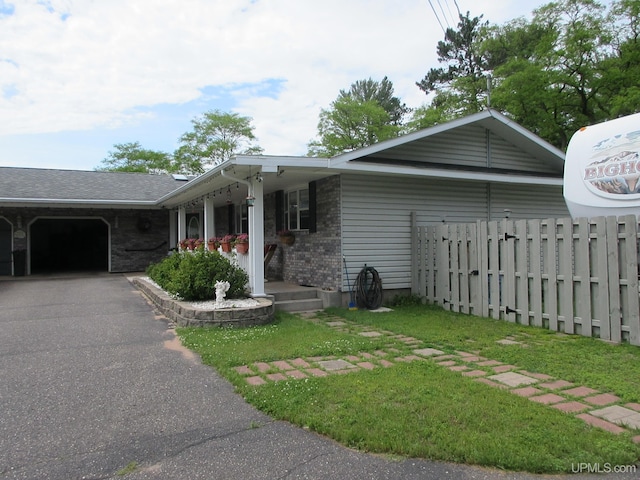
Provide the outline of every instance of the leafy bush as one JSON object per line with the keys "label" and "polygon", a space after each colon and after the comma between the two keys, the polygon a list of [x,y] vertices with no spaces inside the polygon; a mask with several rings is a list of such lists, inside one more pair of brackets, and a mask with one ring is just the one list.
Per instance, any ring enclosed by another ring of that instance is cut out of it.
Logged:
{"label": "leafy bush", "polygon": [[226,298],[238,298],[244,296],[245,286],[248,281],[248,277],[245,271],[234,265],[226,258],[214,251],[199,250],[194,252],[178,252],[164,259],[160,262],[152,265],[147,269],[147,275],[168,293],[175,295],[182,299],[192,301],[215,299],[215,282],[220,281],[228,281],[230,285]]}

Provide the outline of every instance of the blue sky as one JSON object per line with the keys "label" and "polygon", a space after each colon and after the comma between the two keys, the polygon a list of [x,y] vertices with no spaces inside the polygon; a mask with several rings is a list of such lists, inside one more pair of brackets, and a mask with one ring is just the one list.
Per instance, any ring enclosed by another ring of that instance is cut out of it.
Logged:
{"label": "blue sky", "polygon": [[[138,141],[145,148],[171,152],[177,147],[179,136],[191,129],[191,120],[203,112],[215,109],[252,117],[259,145],[271,155],[305,155],[308,142],[315,137],[319,112],[358,79],[389,77],[397,94],[410,108],[419,106],[427,99],[415,84],[430,68],[438,66],[435,48],[444,35],[428,0],[326,0],[320,1],[284,0],[55,0],[0,0],[0,166],[12,166],[90,170],[98,166],[115,144]],[[432,0],[442,23],[454,23],[456,8],[499,24],[518,16],[526,16],[545,2],[536,0]]]}

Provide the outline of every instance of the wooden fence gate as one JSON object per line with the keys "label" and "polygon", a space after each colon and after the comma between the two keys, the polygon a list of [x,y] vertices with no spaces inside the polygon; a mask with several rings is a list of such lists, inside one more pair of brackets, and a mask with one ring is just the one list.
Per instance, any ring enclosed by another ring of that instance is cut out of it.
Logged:
{"label": "wooden fence gate", "polygon": [[640,311],[638,281],[638,224],[636,216],[569,219],[479,221],[473,224],[449,224],[418,226],[412,214],[412,292],[448,310],[547,328],[554,331],[595,337],[619,343],[624,341],[640,347]]}

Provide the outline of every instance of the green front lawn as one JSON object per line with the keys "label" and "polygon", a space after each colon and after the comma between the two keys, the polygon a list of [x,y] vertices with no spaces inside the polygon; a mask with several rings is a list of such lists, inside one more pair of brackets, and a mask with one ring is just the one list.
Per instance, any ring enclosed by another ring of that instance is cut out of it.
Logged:
{"label": "green front lawn", "polygon": [[[357,331],[363,326],[410,336],[424,341],[419,348],[434,347],[447,352],[476,351],[484,357],[515,365],[531,372],[544,373],[601,391],[615,393],[625,402],[638,402],[640,398],[640,348],[624,345],[616,346],[588,338],[560,336],[544,330],[447,312],[434,306],[401,307],[385,314],[337,309],[319,314],[315,322],[281,312],[275,325],[240,330],[184,328],[177,330],[184,344],[199,353],[205,363],[216,367],[250,403],[272,416],[321,433],[363,451],[489,466],[510,470],[537,472],[571,472],[579,463],[621,465],[638,464],[640,446],[631,442],[631,434],[615,435],[589,426],[573,416],[494,387],[483,384],[429,361],[418,361],[342,375],[272,382],[257,387],[251,386],[232,367],[286,359],[334,356],[341,358],[347,355],[396,348],[401,356],[410,354],[413,347],[387,337],[362,337]],[[353,323],[345,332],[328,326],[324,320],[334,320],[339,316]],[[522,343],[506,346],[495,342],[508,336]]]}

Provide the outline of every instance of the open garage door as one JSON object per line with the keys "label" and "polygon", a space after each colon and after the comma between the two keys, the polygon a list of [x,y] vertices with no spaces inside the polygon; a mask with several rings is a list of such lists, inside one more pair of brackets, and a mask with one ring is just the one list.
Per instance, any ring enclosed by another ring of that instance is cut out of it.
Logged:
{"label": "open garage door", "polygon": [[31,274],[81,271],[108,271],[108,226],[102,219],[70,219],[38,219],[30,226],[31,250]]}

